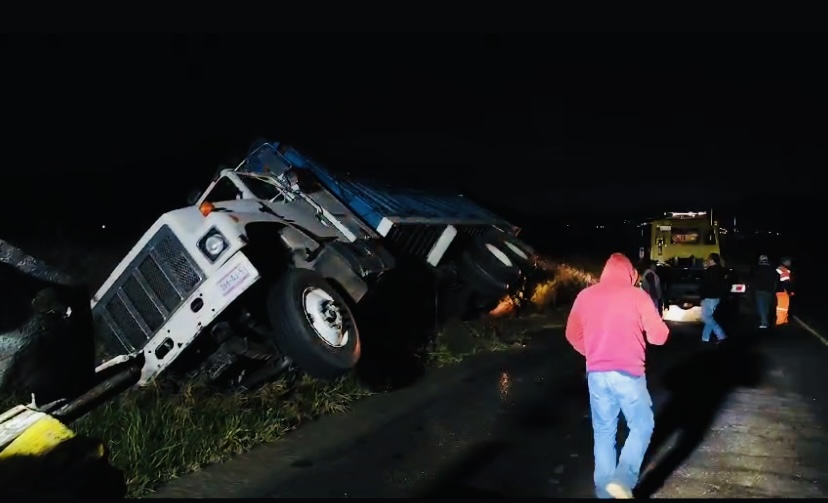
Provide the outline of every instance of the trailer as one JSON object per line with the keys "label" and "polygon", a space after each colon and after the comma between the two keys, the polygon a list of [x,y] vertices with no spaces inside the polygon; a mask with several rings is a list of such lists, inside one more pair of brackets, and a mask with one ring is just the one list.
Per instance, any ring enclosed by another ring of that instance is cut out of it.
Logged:
{"label": "trailer", "polygon": [[306,186],[318,183],[345,205],[380,236],[385,246],[395,256],[398,266],[422,265],[437,278],[443,297],[453,297],[465,317],[492,309],[505,295],[518,291],[535,270],[536,254],[532,247],[518,238],[520,228],[461,194],[409,189],[385,183],[354,178],[331,170],[291,146],[276,142],[261,142],[252,149],[251,153],[236,170],[253,173],[297,172],[297,180],[310,179]]}

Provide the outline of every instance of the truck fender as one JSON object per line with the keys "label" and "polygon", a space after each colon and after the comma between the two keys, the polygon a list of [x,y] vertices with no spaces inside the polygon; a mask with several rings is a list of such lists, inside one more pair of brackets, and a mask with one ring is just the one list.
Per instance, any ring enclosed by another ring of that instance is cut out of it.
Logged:
{"label": "truck fender", "polygon": [[298,265],[307,261],[309,257],[318,252],[321,244],[306,233],[284,222],[255,222],[245,225],[245,238],[247,242],[245,253],[260,271],[264,271],[267,276],[268,272],[279,271],[289,265]]}
{"label": "truck fender", "polygon": [[306,251],[310,255],[319,250],[321,244],[306,233],[290,225],[282,227],[278,232],[284,244],[290,249],[296,251],[301,250]]}
{"label": "truck fender", "polygon": [[[354,302],[358,302],[368,290],[368,285],[357,273],[359,264],[344,250],[340,250],[335,243],[327,243],[321,242],[301,229],[286,223],[269,223],[258,222],[246,225],[246,231],[250,245],[247,254],[258,269],[278,273],[291,266],[293,267],[314,270],[336,285]],[[279,258],[277,251],[285,252],[283,256]]]}

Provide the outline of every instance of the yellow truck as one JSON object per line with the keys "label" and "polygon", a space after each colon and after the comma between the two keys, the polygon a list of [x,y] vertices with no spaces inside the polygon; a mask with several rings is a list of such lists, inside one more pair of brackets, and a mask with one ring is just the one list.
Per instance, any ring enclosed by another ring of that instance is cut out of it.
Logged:
{"label": "yellow truck", "polygon": [[[722,231],[712,216],[712,212],[667,212],[664,217],[652,220],[649,224],[648,250],[640,250],[639,254],[642,258],[646,256],[657,264],[657,268],[663,287],[665,308],[674,305],[684,310],[699,305],[701,300],[699,293],[702,275],[707,257],[713,252],[722,256],[720,238]],[[732,282],[730,293],[738,295],[746,292],[746,284],[739,282],[735,271],[729,269],[729,276]],[[723,258],[722,265],[728,267]]]}
{"label": "yellow truck", "polygon": [[721,255],[719,240],[719,229],[717,224],[707,212],[669,212],[664,217],[651,222],[650,249],[649,255],[651,260],[661,265],[682,265],[691,267],[695,266],[703,268],[703,262],[712,252]]}

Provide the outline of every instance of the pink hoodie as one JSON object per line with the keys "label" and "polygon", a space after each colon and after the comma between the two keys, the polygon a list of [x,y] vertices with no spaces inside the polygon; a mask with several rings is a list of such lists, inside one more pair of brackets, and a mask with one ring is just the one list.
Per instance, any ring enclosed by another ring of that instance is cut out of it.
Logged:
{"label": "pink hoodie", "polygon": [[655,345],[663,345],[668,338],[669,329],[661,318],[649,295],[641,289],[634,286],[638,275],[628,258],[620,253],[613,253],[608,260],[598,283],[581,291],[574,302],[567,321],[566,338],[577,351],[586,357],[587,371],[622,371],[635,376],[645,375],[645,349],[647,341]]}

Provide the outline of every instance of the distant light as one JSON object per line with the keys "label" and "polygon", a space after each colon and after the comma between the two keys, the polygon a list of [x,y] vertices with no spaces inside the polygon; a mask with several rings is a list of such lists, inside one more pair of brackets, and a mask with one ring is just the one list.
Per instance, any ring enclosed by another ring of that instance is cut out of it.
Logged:
{"label": "distant light", "polygon": [[101,227],[102,229],[106,229],[106,225],[104,223]]}

